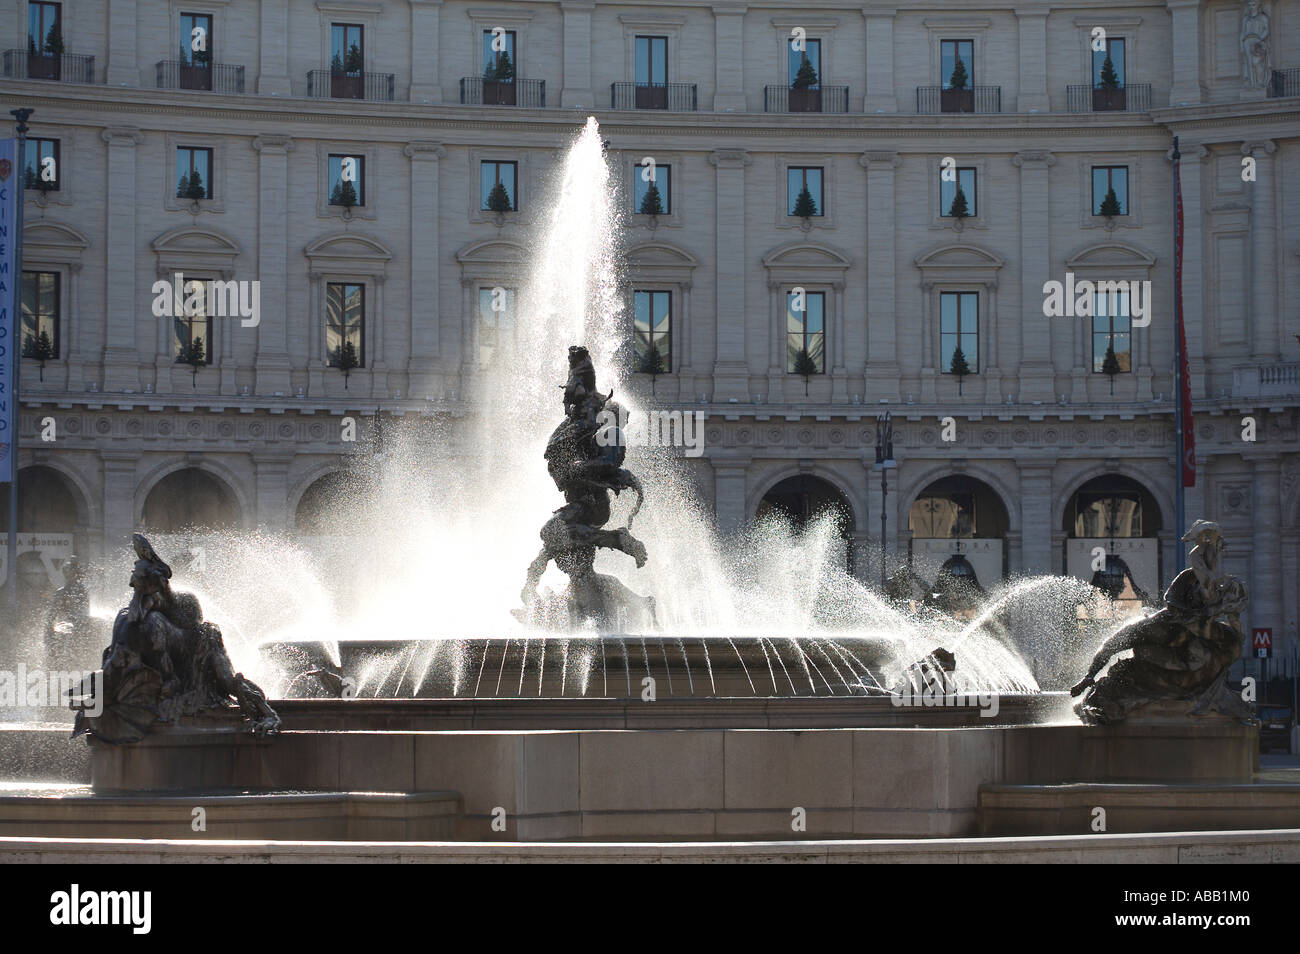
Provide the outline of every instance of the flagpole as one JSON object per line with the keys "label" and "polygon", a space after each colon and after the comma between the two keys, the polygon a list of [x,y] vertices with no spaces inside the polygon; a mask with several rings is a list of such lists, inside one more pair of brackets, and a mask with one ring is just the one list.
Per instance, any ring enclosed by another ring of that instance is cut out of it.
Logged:
{"label": "flagpole", "polygon": [[13,337],[10,342],[10,404],[9,427],[11,478],[9,486],[8,532],[6,554],[6,588],[7,604],[11,620],[17,621],[18,597],[17,572],[18,510],[18,487],[19,465],[18,457],[19,393],[18,377],[21,363],[22,331],[21,305],[22,297],[22,239],[25,196],[25,141],[28,128],[26,122],[34,110],[29,107],[9,111],[16,121],[14,176],[14,265],[12,309]]}
{"label": "flagpole", "polygon": [[[1173,169],[1173,192],[1175,224],[1174,289],[1174,384],[1176,457],[1175,462],[1175,506],[1176,538],[1180,538],[1186,529],[1185,512],[1185,453],[1183,399],[1184,380],[1181,373],[1184,366],[1182,300],[1182,229],[1179,136],[1174,136],[1172,153]],[[1179,539],[1175,548],[1175,575],[1185,568],[1185,549]]]}

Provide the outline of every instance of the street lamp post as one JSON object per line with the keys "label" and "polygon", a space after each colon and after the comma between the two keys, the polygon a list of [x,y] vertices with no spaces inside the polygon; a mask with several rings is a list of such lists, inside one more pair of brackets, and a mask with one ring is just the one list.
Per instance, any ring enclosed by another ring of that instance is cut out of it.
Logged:
{"label": "street lamp post", "polygon": [[893,458],[892,431],[891,413],[887,411],[877,417],[876,450],[876,467],[880,470],[882,496],[880,517],[881,521],[881,592],[885,592],[887,584],[886,567],[887,501],[888,490],[887,477],[888,471],[897,466]]}
{"label": "street lamp post", "polygon": [[9,490],[9,531],[6,543],[6,583],[8,610],[12,621],[17,619],[18,592],[16,558],[18,535],[18,433],[19,403],[18,378],[21,362],[22,235],[25,194],[25,141],[28,130],[27,121],[34,110],[30,108],[19,108],[10,111],[15,120],[14,193],[14,274],[12,278],[13,298],[10,312],[13,323],[13,337],[9,343],[11,368],[9,397],[12,409],[9,421],[10,457],[11,468]]}

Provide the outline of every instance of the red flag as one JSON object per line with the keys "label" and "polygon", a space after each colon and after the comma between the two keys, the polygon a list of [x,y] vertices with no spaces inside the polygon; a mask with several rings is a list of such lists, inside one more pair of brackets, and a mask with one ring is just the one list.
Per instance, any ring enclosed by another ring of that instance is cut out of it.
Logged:
{"label": "red flag", "polygon": [[1194,443],[1194,429],[1191,399],[1190,374],[1183,316],[1182,299],[1182,270],[1184,235],[1184,217],[1181,193],[1180,162],[1175,145],[1174,167],[1175,199],[1175,314],[1177,329],[1177,356],[1179,375],[1178,415],[1183,437],[1183,457],[1181,475],[1183,487],[1194,487],[1196,473]]}

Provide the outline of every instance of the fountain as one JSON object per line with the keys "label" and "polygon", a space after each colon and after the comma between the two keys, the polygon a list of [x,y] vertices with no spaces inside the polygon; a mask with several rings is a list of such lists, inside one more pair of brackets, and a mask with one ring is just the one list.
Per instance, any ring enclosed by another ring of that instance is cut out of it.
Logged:
{"label": "fountain", "polygon": [[[729,540],[719,540],[671,448],[635,446],[621,430],[622,412],[642,414],[644,399],[625,375],[626,327],[618,286],[618,206],[595,119],[588,120],[561,162],[519,307],[517,350],[487,370],[474,395],[475,419],[452,435],[396,428],[342,513],[369,532],[303,542],[259,532],[205,538],[206,571],[172,571],[141,536],[134,590],[107,661],[105,711],[121,710],[125,669],[116,654],[135,624],[184,651],[147,669],[202,662],[162,721],[132,719],[127,733],[81,717],[91,731],[90,760],[54,772],[63,783],[92,782],[90,791],[45,806],[46,831],[95,832],[115,791],[156,800],[158,811],[131,832],[181,838],[179,808],[242,791],[261,814],[240,829],[251,837],[288,837],[303,809],[300,793],[330,793],[366,825],[316,828],[314,837],[473,838],[789,838],[791,810],[808,808],[807,837],[927,836],[1002,831],[1039,823],[1033,809],[997,805],[998,790],[1087,783],[1248,780],[1256,731],[1231,715],[1144,719],[1142,704],[1163,697],[1141,673],[1173,655],[1197,674],[1183,689],[1222,692],[1223,621],[1245,597],[1211,572],[1195,579],[1222,595],[1124,628],[1118,619],[1081,638],[1075,609],[1097,595],[1085,582],[1052,577],[1025,578],[976,594],[945,578],[936,589],[900,570],[885,594],[868,588],[835,563],[833,519],[816,521],[800,533],[774,517]],[[66,727],[40,735],[0,732],[0,753],[27,745],[26,779],[55,761]],[[1081,684],[1083,724],[1065,694],[1099,642],[1104,646]],[[360,582],[336,603],[327,568],[345,566]],[[0,834],[35,830],[29,821],[0,807]],[[564,420],[551,427],[556,389],[562,381]],[[222,630],[202,621],[199,599]],[[1111,658],[1132,648],[1137,664]],[[382,806],[357,793],[386,793]]]}

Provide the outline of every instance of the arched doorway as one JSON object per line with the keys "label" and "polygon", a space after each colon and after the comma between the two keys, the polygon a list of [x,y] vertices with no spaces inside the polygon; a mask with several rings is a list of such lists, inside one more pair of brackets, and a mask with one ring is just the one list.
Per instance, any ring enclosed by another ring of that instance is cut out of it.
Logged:
{"label": "arched doorway", "polygon": [[355,515],[367,492],[367,482],[364,476],[353,471],[341,470],[327,473],[315,480],[304,492],[298,503],[295,514],[295,528],[302,534],[312,536],[360,532],[355,522]]}
{"label": "arched doorway", "polygon": [[926,581],[959,580],[964,587],[980,591],[1002,580],[1007,571],[1005,538],[1010,525],[1007,511],[999,494],[985,482],[967,475],[953,475],[931,482],[917,496],[909,510],[909,530],[911,534],[909,559],[915,573]]}
{"label": "arched doorway", "polygon": [[800,474],[782,480],[768,490],[759,502],[755,516],[759,521],[772,516],[779,516],[790,522],[797,530],[802,530],[811,524],[829,515],[833,521],[842,545],[842,563],[851,575],[854,567],[854,556],[851,538],[855,525],[853,510],[846,496],[832,484],[821,478],[808,474]]}
{"label": "arched doorway", "polygon": [[1064,561],[1067,575],[1088,580],[1113,602],[1132,603],[1134,609],[1140,609],[1143,598],[1160,594],[1161,558],[1158,536],[1162,528],[1160,509],[1153,495],[1137,480],[1118,474],[1107,474],[1085,482],[1069,497],[1062,518],[1062,529],[1066,535]]}
{"label": "arched doorway", "polygon": [[228,529],[238,526],[238,510],[233,494],[223,482],[211,474],[198,468],[188,467],[173,472],[164,477],[149,491],[144,504],[142,522],[147,531],[158,534],[169,534]]}
{"label": "arched doorway", "polygon": [[[18,476],[18,521],[17,562],[20,615],[24,620],[40,616],[52,592],[64,582],[60,569],[65,560],[76,553],[78,545],[84,543],[86,513],[84,507],[79,506],[80,493],[66,476],[54,468],[42,465],[20,468]],[[0,550],[9,529],[9,484],[0,485]],[[7,551],[0,556],[0,582],[7,581]]]}

